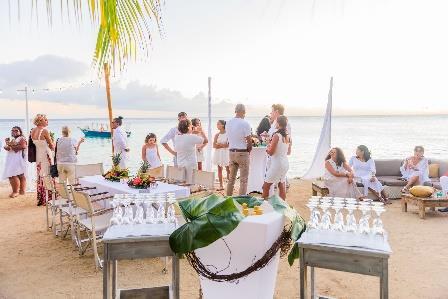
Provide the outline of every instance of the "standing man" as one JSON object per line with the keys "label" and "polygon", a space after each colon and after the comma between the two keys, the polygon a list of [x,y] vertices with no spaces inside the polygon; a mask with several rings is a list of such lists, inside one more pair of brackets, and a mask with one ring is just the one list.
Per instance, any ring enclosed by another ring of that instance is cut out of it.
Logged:
{"label": "standing man", "polygon": [[125,169],[128,158],[128,154],[130,150],[128,146],[127,133],[123,130],[121,126],[122,126],[123,117],[119,116],[119,117],[113,119],[112,125],[113,131],[113,140],[114,151],[116,154],[120,154],[121,159],[119,165],[120,169]]}
{"label": "standing man", "polygon": [[[270,120],[271,126],[268,132],[269,138],[270,140],[277,130],[277,118],[282,115],[284,115],[285,107],[281,104],[273,104],[271,107]],[[291,129],[290,122],[288,122],[287,127],[287,132],[290,137],[291,137]]]}
{"label": "standing man", "polygon": [[[175,144],[175,136],[181,134],[178,129],[178,126],[174,126],[176,127],[171,128],[165,136],[160,141],[163,146],[167,151],[173,155],[173,160],[174,166],[177,166],[177,154],[174,150]],[[188,118],[187,113],[183,112],[179,112],[178,115],[178,123],[183,120],[187,120]],[[173,145],[172,149],[168,143],[171,139]]]}
{"label": "standing man", "polygon": [[226,123],[226,130],[229,142],[229,156],[230,176],[226,192],[227,196],[232,196],[238,169],[240,169],[240,180],[239,195],[246,195],[249,172],[250,159],[249,155],[252,149],[251,132],[250,124],[245,120],[244,120],[246,112],[244,104],[237,104],[235,108],[235,117],[230,120]]}

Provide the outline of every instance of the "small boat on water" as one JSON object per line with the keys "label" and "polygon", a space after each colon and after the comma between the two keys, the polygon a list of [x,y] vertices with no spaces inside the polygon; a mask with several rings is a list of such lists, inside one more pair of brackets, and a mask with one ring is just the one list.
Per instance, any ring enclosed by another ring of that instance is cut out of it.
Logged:
{"label": "small boat on water", "polygon": [[[106,129],[101,126],[100,128],[92,128],[88,127],[82,128],[79,127],[79,128],[84,134],[86,138],[90,138],[88,137],[95,138],[111,138],[111,133],[107,127]],[[127,137],[130,137],[131,133],[131,131],[126,131]]]}

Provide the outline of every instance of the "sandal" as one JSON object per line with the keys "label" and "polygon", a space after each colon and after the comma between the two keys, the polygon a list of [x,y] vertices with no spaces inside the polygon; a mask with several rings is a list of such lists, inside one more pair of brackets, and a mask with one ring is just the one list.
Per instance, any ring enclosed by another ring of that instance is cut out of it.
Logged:
{"label": "sandal", "polygon": [[408,193],[409,191],[409,189],[405,187],[401,189],[401,193]]}

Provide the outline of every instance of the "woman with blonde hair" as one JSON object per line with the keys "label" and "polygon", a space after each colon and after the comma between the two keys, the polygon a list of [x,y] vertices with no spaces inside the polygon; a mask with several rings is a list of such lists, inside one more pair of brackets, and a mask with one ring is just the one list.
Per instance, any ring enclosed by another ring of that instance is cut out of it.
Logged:
{"label": "woman with blonde hair", "polygon": [[50,175],[50,165],[53,165],[54,161],[54,141],[53,141],[49,131],[47,130],[48,122],[46,115],[42,114],[37,114],[33,121],[35,128],[31,129],[30,137],[36,148],[36,157],[37,179],[37,206],[45,205],[47,200],[44,186],[43,181],[43,177]]}
{"label": "woman with blonde hair", "polygon": [[56,145],[56,160],[59,177],[59,182],[67,182],[67,179],[69,184],[73,184],[75,181],[75,166],[77,162],[77,155],[79,151],[80,145],[84,142],[84,138],[82,138],[78,141],[75,139],[69,136],[71,131],[68,126],[62,126],[62,137],[58,138]]}

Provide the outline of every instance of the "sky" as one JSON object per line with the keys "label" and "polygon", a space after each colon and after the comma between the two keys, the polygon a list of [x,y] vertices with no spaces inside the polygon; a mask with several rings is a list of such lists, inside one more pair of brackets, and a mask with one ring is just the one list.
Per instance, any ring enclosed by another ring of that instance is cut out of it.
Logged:
{"label": "sky", "polygon": [[[334,77],[333,106],[336,114],[346,115],[448,113],[446,83],[448,79],[448,18],[444,15],[448,8],[448,2],[435,0],[228,0],[224,1],[210,0],[165,0],[162,9],[163,24],[160,35],[155,29],[149,56],[130,63],[124,71],[116,71],[112,79],[112,95],[115,112],[130,117],[166,116],[175,115],[180,109],[201,115],[206,113],[207,89],[207,77],[212,76],[212,93],[214,113],[218,115],[230,114],[235,103],[242,102],[249,106],[248,115],[261,115],[269,112],[271,103],[284,103],[287,115],[320,115],[324,114],[330,76]],[[0,118],[14,118],[23,116],[24,94],[16,91],[26,85],[36,91],[29,94],[31,113],[47,113],[50,117],[61,118],[105,117],[105,95],[104,84],[98,81],[97,70],[91,67],[97,29],[87,17],[80,24],[70,21],[56,7],[52,26],[48,26],[44,8],[33,14],[26,1],[21,1],[20,16],[15,1],[0,1],[0,106],[8,108],[0,110]]]}

